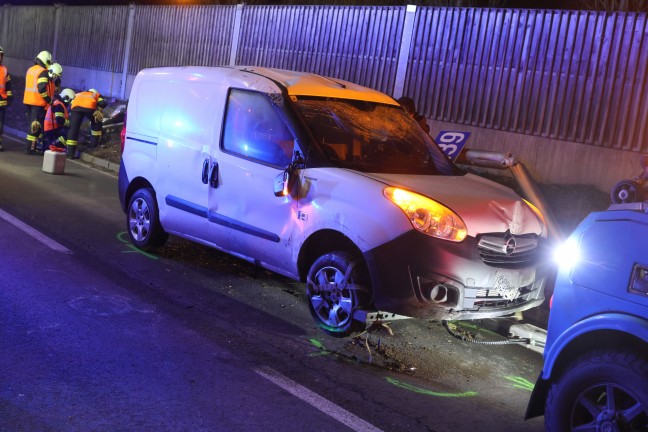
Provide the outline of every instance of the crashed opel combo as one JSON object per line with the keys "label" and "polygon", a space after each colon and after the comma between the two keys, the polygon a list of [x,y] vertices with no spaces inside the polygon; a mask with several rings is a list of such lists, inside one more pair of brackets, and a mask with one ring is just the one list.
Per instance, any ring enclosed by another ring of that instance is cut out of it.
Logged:
{"label": "crashed opel combo", "polygon": [[119,194],[132,244],[146,251],[161,246],[170,234],[207,245],[304,283],[311,315],[326,333],[344,337],[374,319],[412,317],[445,320],[488,318],[511,314],[542,304],[545,275],[540,260],[540,247],[547,234],[541,213],[507,187],[459,169],[391,96],[354,84],[309,73],[255,67],[176,67],[145,69],[136,76],[129,100],[124,149],[119,174]]}

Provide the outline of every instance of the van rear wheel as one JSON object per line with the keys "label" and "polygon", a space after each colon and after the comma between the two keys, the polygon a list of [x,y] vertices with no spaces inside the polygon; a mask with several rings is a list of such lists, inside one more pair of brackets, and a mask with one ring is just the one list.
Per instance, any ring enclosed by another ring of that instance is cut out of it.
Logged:
{"label": "van rear wheel", "polygon": [[127,219],[127,227],[129,236],[133,245],[142,250],[151,250],[163,245],[167,241],[168,235],[163,229],[159,220],[159,215],[153,189],[149,188],[143,188],[136,191],[131,198],[128,206]]}
{"label": "van rear wheel", "polygon": [[353,313],[365,304],[369,297],[368,292],[368,277],[362,261],[345,252],[338,251],[325,254],[320,257],[312,264],[307,277],[307,294],[309,301],[309,307],[311,314],[322,330],[334,337],[344,337],[349,335],[353,332],[364,328],[364,323],[353,319]]}

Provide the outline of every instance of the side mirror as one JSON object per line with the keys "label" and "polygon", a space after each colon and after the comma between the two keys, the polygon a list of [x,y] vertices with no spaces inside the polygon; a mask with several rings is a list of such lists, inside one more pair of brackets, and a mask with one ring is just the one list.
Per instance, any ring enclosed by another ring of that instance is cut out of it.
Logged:
{"label": "side mirror", "polygon": [[290,195],[290,185],[291,175],[289,170],[286,170],[281,173],[275,177],[274,182],[274,193],[276,197],[284,197]]}

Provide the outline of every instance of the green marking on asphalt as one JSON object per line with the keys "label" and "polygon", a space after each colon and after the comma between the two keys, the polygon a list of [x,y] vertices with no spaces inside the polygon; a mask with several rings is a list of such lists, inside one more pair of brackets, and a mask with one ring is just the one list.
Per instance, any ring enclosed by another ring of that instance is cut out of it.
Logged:
{"label": "green marking on asphalt", "polygon": [[309,356],[320,356],[327,355],[331,354],[321,342],[315,339],[309,339],[309,342],[320,351],[318,352],[317,352],[309,354]]}
{"label": "green marking on asphalt", "polygon": [[507,376],[506,379],[514,383],[514,387],[530,391],[533,391],[535,384],[522,377],[514,376]]}
{"label": "green marking on asphalt", "polygon": [[155,260],[160,259],[156,256],[139,249],[130,243],[129,242],[124,236],[127,235],[127,232],[121,232],[117,234],[117,238],[120,242],[125,243],[127,247],[132,250],[126,250],[121,252],[124,253],[138,253],[143,255],[150,259]]}
{"label": "green marking on asphalt", "polygon": [[451,398],[468,397],[472,397],[477,396],[478,392],[470,391],[459,393],[455,393],[437,392],[425,389],[406,383],[397,380],[386,376],[386,379],[389,383],[401,388],[417,393],[426,395],[431,396]]}
{"label": "green marking on asphalt", "polygon": [[471,323],[468,323],[464,321],[448,321],[458,327],[462,327],[468,329],[476,331],[479,331],[492,334],[494,335],[498,335],[498,333]]}

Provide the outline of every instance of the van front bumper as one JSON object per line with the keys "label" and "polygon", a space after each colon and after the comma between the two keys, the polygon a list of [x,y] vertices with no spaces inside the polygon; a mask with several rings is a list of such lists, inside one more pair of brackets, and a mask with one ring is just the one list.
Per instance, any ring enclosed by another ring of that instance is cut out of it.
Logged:
{"label": "van front bumper", "polygon": [[498,317],[538,306],[544,301],[544,287],[548,267],[542,262],[540,250],[536,251],[537,257],[533,264],[520,268],[497,267],[485,264],[480,255],[477,239],[469,237],[460,243],[450,242],[430,237],[413,230],[396,239],[369,251],[365,255],[371,279],[374,297],[374,306],[379,310],[413,317],[441,320],[477,319]]}

